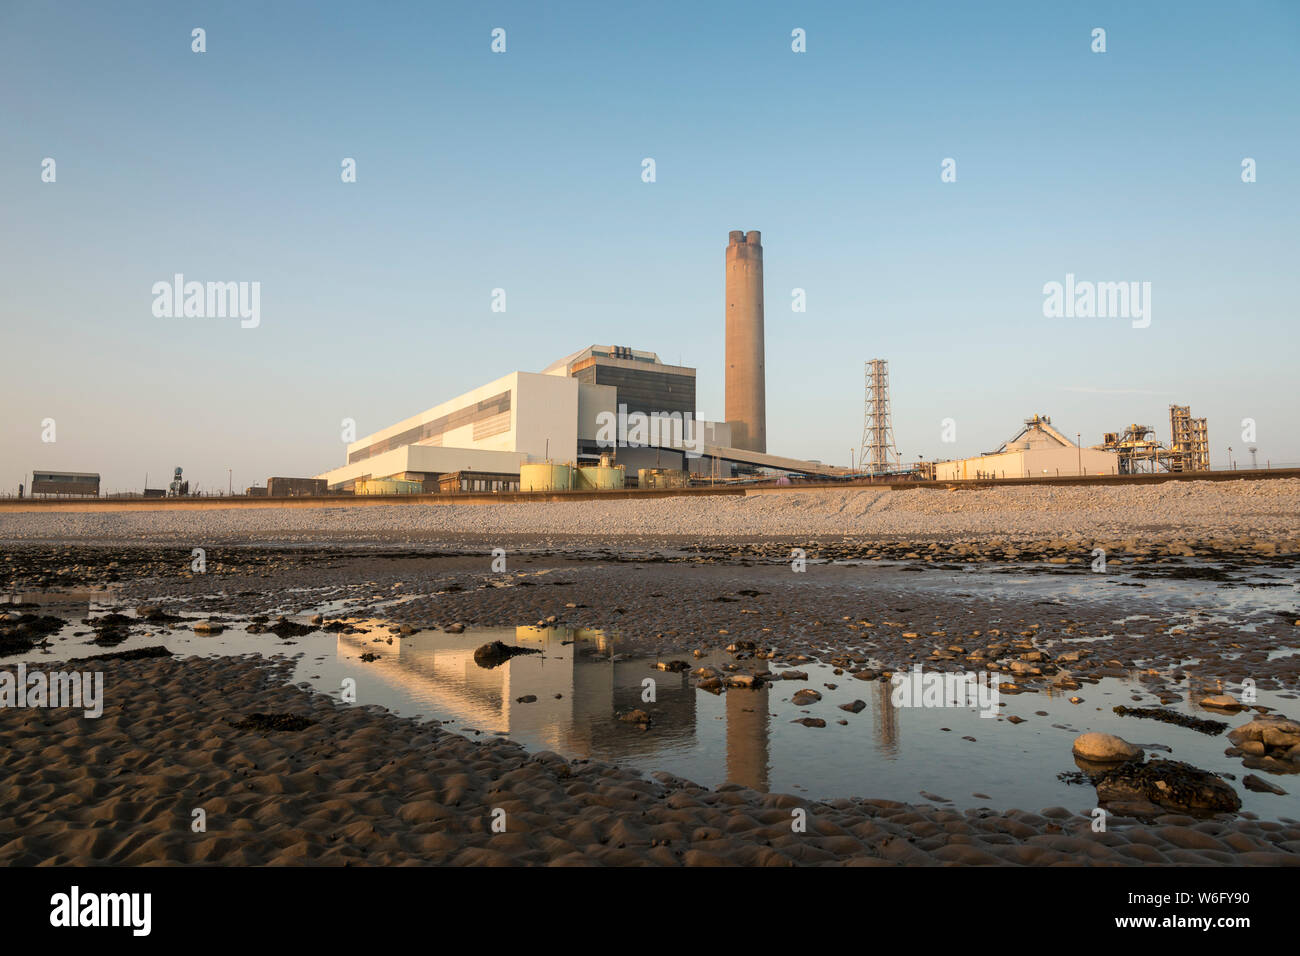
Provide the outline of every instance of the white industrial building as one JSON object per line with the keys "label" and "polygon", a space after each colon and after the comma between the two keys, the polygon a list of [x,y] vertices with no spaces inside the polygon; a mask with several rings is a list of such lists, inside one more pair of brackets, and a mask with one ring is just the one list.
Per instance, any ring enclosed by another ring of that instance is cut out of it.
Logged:
{"label": "white industrial building", "polygon": [[[596,461],[606,451],[631,472],[641,468],[683,468],[702,475],[730,476],[733,466],[766,467],[808,474],[826,474],[834,470],[818,464],[731,448],[728,423],[695,421],[695,369],[663,364],[655,353],[614,346],[590,346],[549,365],[543,373],[514,372],[348,444],[346,464],[320,475],[331,490],[353,490],[357,480],[394,478],[431,484],[444,474],[463,473],[519,474],[521,462],[546,459],[562,462]],[[654,430],[648,436],[636,433],[636,416],[653,419]]]}
{"label": "white industrial building", "polygon": [[1035,415],[1025,421],[1019,433],[996,450],[976,457],[935,463],[935,479],[940,480],[1043,477],[1051,476],[1116,474],[1118,466],[1118,457],[1115,453],[1092,448],[1082,448],[1053,427],[1048,416]]}
{"label": "white industrial building", "polygon": [[[524,372],[514,372],[347,445],[347,464],[320,475],[331,489],[350,490],[357,479],[394,478],[421,480],[460,471],[518,474],[520,463],[531,458],[576,459],[579,437],[594,439],[597,413],[602,410],[616,411],[616,389],[610,386],[588,385],[571,378]],[[589,430],[579,427],[582,421],[591,423]]]}

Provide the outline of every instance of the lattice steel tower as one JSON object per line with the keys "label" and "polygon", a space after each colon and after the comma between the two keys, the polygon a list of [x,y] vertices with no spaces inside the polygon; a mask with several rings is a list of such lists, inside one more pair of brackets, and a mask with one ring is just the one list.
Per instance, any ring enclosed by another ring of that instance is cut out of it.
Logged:
{"label": "lattice steel tower", "polygon": [[896,449],[890,405],[887,360],[876,359],[865,362],[865,399],[863,436],[859,455],[860,469],[872,475],[901,470],[901,457]]}

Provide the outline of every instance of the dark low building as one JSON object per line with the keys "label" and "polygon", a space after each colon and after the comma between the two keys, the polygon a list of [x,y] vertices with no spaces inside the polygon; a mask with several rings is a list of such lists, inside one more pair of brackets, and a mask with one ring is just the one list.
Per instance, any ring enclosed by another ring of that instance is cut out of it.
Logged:
{"label": "dark low building", "polygon": [[272,477],[267,480],[266,493],[268,497],[289,497],[323,495],[327,493],[327,483],[325,479],[308,478]]}
{"label": "dark low building", "polygon": [[98,497],[100,489],[100,475],[95,473],[49,472],[33,472],[30,494],[34,496],[39,495],[57,495]]}
{"label": "dark low building", "polygon": [[472,471],[466,470],[445,474],[438,479],[439,491],[443,493],[484,493],[518,491],[520,479],[519,474]]}

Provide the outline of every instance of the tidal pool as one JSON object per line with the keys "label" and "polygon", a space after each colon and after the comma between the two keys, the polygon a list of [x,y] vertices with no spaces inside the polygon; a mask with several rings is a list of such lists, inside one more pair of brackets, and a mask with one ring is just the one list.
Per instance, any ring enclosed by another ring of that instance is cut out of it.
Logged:
{"label": "tidal pool", "polygon": [[[617,634],[561,627],[470,628],[458,635],[430,629],[401,637],[379,619],[351,618],[352,633],[319,631],[284,640],[233,621],[217,636],[149,624],[113,647],[98,647],[81,619],[101,613],[110,594],[31,595],[42,613],[65,615],[70,623],[44,647],[0,660],[28,665],[164,643],[175,655],[283,655],[294,662],[293,680],[341,700],[345,686],[354,687],[356,706],[378,705],[403,716],[439,722],[470,737],[506,736],[533,750],[552,750],[571,758],[601,760],[645,772],[666,771],[710,787],[731,781],[765,791],[795,792],[819,799],[856,796],[913,802],[944,798],[956,807],[1091,809],[1097,803],[1091,786],[1065,783],[1058,776],[1077,769],[1070,752],[1073,738],[1084,731],[1112,732],[1161,755],[1225,775],[1242,797],[1243,809],[1265,818],[1300,817],[1300,777],[1255,773],[1291,792],[1284,796],[1248,791],[1240,781],[1250,771],[1224,753],[1227,732],[1212,736],[1171,724],[1112,713],[1113,706],[1162,706],[1134,672],[1123,678],[1108,677],[1073,690],[1002,694],[991,718],[970,706],[894,706],[891,684],[834,674],[832,665],[808,661],[797,666],[807,680],[778,680],[754,689],[732,688],[718,695],[695,688],[688,672],[662,672],[653,658],[622,654]],[[1204,711],[1193,703],[1210,691],[1189,679],[1176,686],[1185,700],[1167,705],[1170,710],[1238,726],[1250,717]],[[536,650],[490,669],[477,665],[472,652],[491,640]],[[1295,715],[1294,694],[1259,691],[1258,704]],[[717,649],[700,658],[684,657],[691,668],[731,665],[734,655]],[[653,716],[648,729],[622,722],[614,715],[639,708]],[[801,689],[817,690],[823,699],[801,707],[790,700]],[[809,727],[793,722],[808,716],[824,719],[826,727]],[[856,700],[866,705],[856,714],[839,708]],[[768,662],[749,661],[741,669],[759,669]],[[653,681],[654,701],[646,700],[647,680]],[[325,613],[347,615],[337,604]],[[774,665],[777,675],[794,668]]]}

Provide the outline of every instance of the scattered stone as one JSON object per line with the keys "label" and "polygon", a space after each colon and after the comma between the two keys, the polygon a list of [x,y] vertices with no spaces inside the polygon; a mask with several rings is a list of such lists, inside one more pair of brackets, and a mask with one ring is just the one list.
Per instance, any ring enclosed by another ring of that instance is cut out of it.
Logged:
{"label": "scattered stone", "polygon": [[265,629],[283,639],[301,636],[317,630],[319,626],[299,624],[281,617],[276,624]]}
{"label": "scattered stone", "polygon": [[1249,790],[1256,792],[1264,792],[1279,795],[1287,795],[1287,792],[1278,786],[1253,774],[1247,774],[1242,780],[1242,784]]}
{"label": "scattered stone", "polygon": [[179,622],[183,620],[182,616],[170,614],[157,605],[144,605],[137,608],[137,617],[146,621],[159,624]]}
{"label": "scattered stone", "polygon": [[65,623],[62,619],[55,616],[45,616],[29,613],[14,614],[6,613],[4,622],[0,622],[0,655],[9,655],[23,653],[33,648],[40,641],[62,629]]}
{"label": "scattered stone", "polygon": [[1244,709],[1243,705],[1230,695],[1216,695],[1203,698],[1199,703],[1201,707],[1230,711],[1239,711]]}
{"label": "scattered stone", "polygon": [[477,665],[486,669],[492,669],[506,662],[513,657],[525,654],[540,654],[541,650],[507,645],[499,641],[494,641],[476,648],[474,655],[474,660]]}

